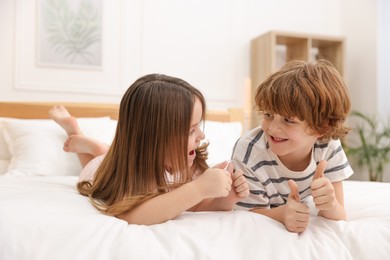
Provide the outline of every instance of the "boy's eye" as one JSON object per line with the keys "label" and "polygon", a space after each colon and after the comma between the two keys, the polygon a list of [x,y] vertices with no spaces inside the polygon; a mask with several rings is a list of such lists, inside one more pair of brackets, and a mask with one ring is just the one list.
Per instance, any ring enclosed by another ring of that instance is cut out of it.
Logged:
{"label": "boy's eye", "polygon": [[264,111],[264,115],[263,113],[264,117],[266,117],[271,118],[273,115],[271,113],[265,112]]}
{"label": "boy's eye", "polygon": [[287,118],[283,119],[286,121],[284,122],[291,123],[295,123],[294,119]]}

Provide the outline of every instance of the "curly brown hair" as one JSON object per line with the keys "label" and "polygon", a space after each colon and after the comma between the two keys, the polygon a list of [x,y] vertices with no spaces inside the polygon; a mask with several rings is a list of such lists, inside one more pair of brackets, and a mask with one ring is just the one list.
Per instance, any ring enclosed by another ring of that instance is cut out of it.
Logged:
{"label": "curly brown hair", "polygon": [[261,112],[265,111],[283,116],[288,118],[297,117],[299,120],[307,122],[309,127],[321,135],[320,140],[338,139],[344,137],[351,129],[345,125],[345,121],[350,111],[351,102],[347,88],[341,76],[333,65],[329,61],[323,60],[319,60],[314,62],[296,61],[291,61],[286,64],[278,71],[269,76],[256,90],[255,99],[256,109]]}

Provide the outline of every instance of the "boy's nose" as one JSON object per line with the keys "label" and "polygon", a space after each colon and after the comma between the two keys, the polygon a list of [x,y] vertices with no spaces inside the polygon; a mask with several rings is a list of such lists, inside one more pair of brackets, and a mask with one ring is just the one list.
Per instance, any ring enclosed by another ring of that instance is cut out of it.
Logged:
{"label": "boy's nose", "polygon": [[277,132],[280,128],[280,124],[279,120],[273,120],[270,124],[269,128],[271,131],[272,132]]}

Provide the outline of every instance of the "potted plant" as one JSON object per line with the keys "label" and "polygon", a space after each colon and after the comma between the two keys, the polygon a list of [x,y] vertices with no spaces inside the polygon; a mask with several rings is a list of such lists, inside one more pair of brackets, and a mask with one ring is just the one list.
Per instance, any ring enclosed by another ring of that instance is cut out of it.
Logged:
{"label": "potted plant", "polygon": [[370,181],[382,181],[384,168],[390,159],[390,128],[389,124],[381,124],[375,116],[362,113],[354,110],[350,115],[357,118],[356,127],[353,127],[351,134],[348,139],[344,144],[346,154],[355,162],[356,162],[359,168],[368,170]]}

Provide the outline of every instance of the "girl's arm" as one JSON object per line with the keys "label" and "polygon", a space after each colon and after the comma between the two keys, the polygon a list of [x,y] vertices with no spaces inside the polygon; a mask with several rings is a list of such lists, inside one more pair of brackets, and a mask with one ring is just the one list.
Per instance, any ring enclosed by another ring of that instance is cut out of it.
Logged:
{"label": "girl's arm", "polygon": [[230,175],[226,170],[218,169],[208,169],[196,179],[172,191],[155,197],[145,202],[136,208],[119,215],[117,217],[126,221],[130,224],[139,224],[148,225],[161,223],[175,218],[183,212],[196,205],[205,199],[228,196],[232,183]]}
{"label": "girl's arm", "polygon": [[249,187],[245,177],[243,176],[243,172],[240,170],[235,170],[233,163],[229,163],[228,167],[224,168],[230,172],[232,180],[232,188],[230,191],[228,196],[209,199],[204,200],[194,207],[189,210],[193,211],[229,211],[233,209],[236,203],[249,195]]}
{"label": "girl's arm", "polygon": [[227,170],[231,176],[232,182],[232,186],[228,196],[202,200],[200,203],[188,210],[192,211],[228,211],[232,210],[237,202],[249,195],[249,187],[245,177],[243,176],[243,172],[240,170],[235,170],[234,163],[230,161],[226,161],[222,163],[214,166],[214,168]]}

